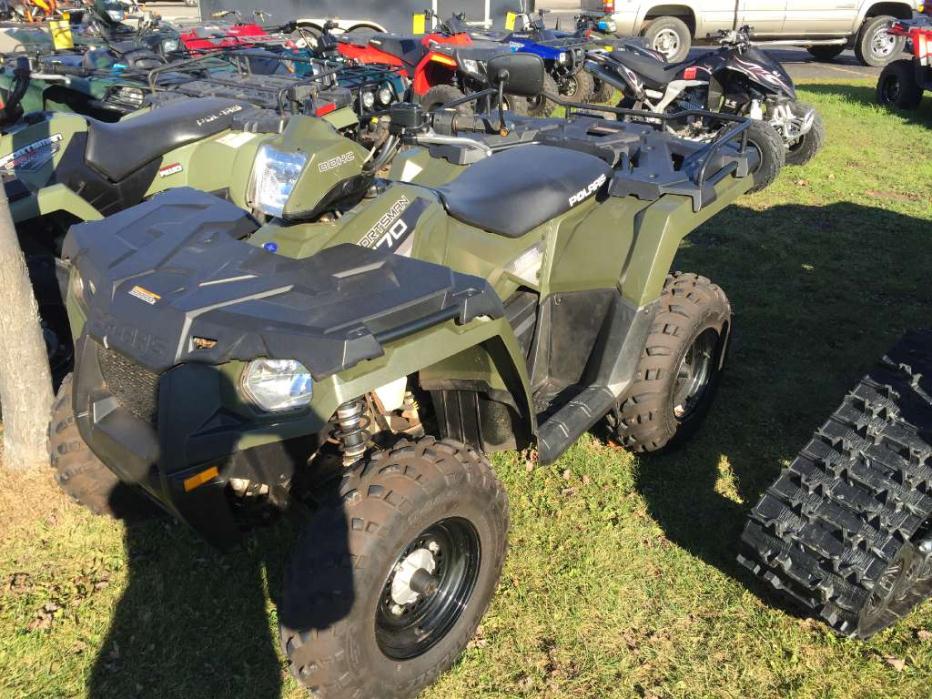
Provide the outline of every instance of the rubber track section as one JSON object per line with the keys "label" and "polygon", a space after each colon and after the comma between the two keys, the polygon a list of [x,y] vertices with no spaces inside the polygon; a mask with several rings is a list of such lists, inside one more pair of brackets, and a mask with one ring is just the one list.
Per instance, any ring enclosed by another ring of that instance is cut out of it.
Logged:
{"label": "rubber track section", "polygon": [[[864,637],[871,634],[859,628],[859,616],[876,583],[905,542],[929,537],[932,512],[932,330],[908,333],[857,386],[755,506],[743,533],[739,562],[776,589],[786,593],[810,613],[820,617],[841,635]],[[913,591],[892,608],[892,622],[932,592],[932,561],[928,562]]]}

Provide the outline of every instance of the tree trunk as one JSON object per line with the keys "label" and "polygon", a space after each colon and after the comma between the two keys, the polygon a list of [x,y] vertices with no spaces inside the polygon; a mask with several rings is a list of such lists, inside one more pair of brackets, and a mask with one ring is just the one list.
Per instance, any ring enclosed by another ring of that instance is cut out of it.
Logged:
{"label": "tree trunk", "polygon": [[48,463],[47,431],[52,395],[51,377],[46,346],[39,320],[37,304],[33,292],[23,254],[20,248],[5,192],[0,188],[0,309],[0,402],[2,406],[3,430],[3,464],[11,468],[31,468]]}

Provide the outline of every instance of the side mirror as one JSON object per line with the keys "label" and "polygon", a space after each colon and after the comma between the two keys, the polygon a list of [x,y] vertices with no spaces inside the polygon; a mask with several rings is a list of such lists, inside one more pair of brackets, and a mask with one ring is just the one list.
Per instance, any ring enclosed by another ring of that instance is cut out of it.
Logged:
{"label": "side mirror", "polygon": [[538,56],[528,53],[510,53],[494,57],[487,62],[487,74],[491,83],[495,87],[502,86],[505,93],[526,97],[535,97],[541,94],[544,88],[545,68],[543,60]]}

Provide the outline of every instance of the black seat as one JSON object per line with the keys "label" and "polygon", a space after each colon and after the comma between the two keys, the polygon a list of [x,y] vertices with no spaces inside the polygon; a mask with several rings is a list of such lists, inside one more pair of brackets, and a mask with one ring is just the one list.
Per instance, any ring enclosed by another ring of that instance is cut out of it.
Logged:
{"label": "black seat", "polygon": [[666,84],[675,79],[677,75],[688,62],[673,63],[673,64],[663,62],[644,54],[627,50],[612,52],[612,58],[636,73],[643,81],[646,87],[653,89],[662,89]]}
{"label": "black seat", "polygon": [[89,119],[85,159],[88,165],[112,181],[119,181],[155,159],[176,148],[212,135],[229,128],[234,117],[248,107],[236,101],[222,98],[176,100],[140,116],[128,118],[113,124]]}
{"label": "black seat", "polygon": [[471,166],[453,182],[437,189],[449,214],[459,221],[506,237],[517,238],[549,220],[567,211],[593,194],[608,180],[613,170],[603,160],[588,154],[552,146],[534,145],[517,147],[491,156]]}
{"label": "black seat", "polygon": [[427,49],[419,38],[385,33],[377,33],[369,37],[369,44],[382,51],[396,57],[401,60],[412,74],[414,69],[427,53]]}

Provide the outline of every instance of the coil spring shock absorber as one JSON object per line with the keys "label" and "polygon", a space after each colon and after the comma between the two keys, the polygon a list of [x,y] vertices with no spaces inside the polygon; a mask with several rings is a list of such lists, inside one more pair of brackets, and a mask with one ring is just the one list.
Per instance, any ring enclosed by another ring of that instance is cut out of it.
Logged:
{"label": "coil spring shock absorber", "polygon": [[364,413],[366,404],[362,397],[345,402],[339,406],[336,413],[337,431],[335,435],[341,442],[343,454],[343,464],[348,467],[357,462],[364,454],[370,436],[368,430],[370,420]]}

